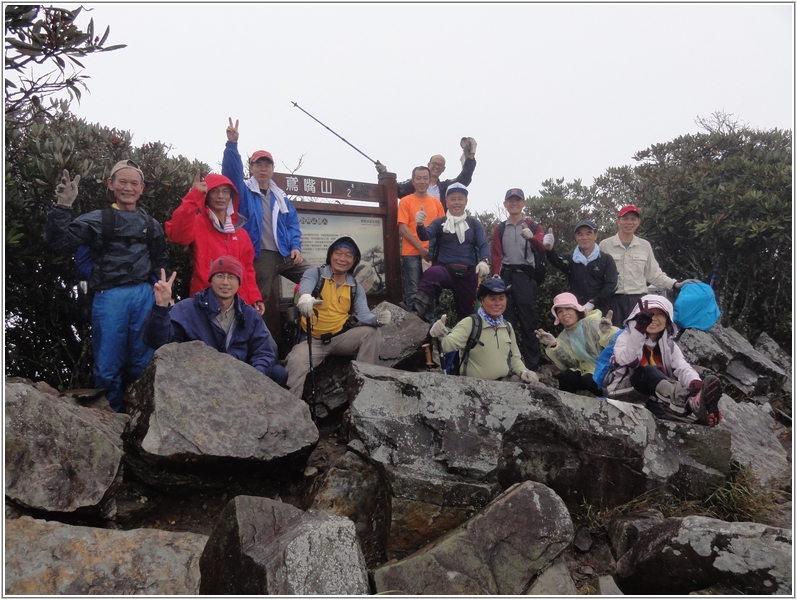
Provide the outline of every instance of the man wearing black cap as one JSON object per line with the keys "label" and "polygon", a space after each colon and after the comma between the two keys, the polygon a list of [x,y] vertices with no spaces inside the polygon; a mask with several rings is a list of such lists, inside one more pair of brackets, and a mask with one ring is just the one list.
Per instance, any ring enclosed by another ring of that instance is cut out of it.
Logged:
{"label": "man wearing black cap", "polygon": [[[375,314],[368,308],[365,290],[356,284],[353,274],[361,258],[359,247],[351,236],[341,236],[330,245],[327,252],[326,263],[322,268],[307,270],[299,283],[297,308],[302,316],[301,328],[312,337],[309,350],[305,342],[296,344],[287,357],[288,385],[290,392],[298,398],[302,396],[306,377],[311,367],[318,367],[328,356],[335,355],[350,356],[356,353],[356,360],[373,364],[377,362],[381,345],[381,332],[376,328],[391,323],[391,312],[384,306]],[[351,317],[355,318],[359,326],[351,326]],[[307,331],[307,319],[311,322],[311,332]],[[312,366],[310,362],[310,352],[312,352]],[[312,296],[316,290],[318,295]]]}
{"label": "man wearing black cap", "polygon": [[530,370],[537,370],[540,360],[540,348],[535,332],[538,326],[537,295],[538,286],[542,283],[545,273],[545,267],[542,226],[531,219],[522,217],[526,199],[522,190],[518,188],[510,188],[505,195],[504,206],[509,215],[508,219],[494,228],[491,245],[492,272],[501,276],[513,290],[508,295],[507,318],[519,328],[523,360]]}
{"label": "man wearing black cap", "polygon": [[125,388],[138,377],[150,361],[153,351],[144,343],[142,334],[143,324],[153,300],[153,282],[158,272],[169,268],[166,252],[166,240],[162,227],[137,204],[145,188],[143,172],[133,160],[121,160],[112,167],[107,184],[107,194],[114,202],[110,208],[95,210],[71,219],[72,206],[77,196],[80,174],[70,181],[69,171],[64,170],[61,182],[56,188],[57,203],[47,215],[45,242],[56,252],[72,253],[81,245],[88,247],[93,265],[89,285],[95,293],[92,304],[92,341],[94,360],[95,387],[105,389],[105,395],[113,411],[120,411]]}
{"label": "man wearing black cap", "polygon": [[254,267],[258,286],[264,302],[268,300],[274,280],[279,274],[298,284],[303,274],[310,266],[304,262],[301,251],[302,246],[300,226],[297,212],[283,190],[273,182],[274,160],[270,152],[261,149],[253,153],[249,161],[250,179],[244,180],[242,160],[238,150],[238,120],[233,124],[231,117],[226,132],[228,141],[225,147],[222,164],[222,174],[231,180],[240,196],[239,212],[246,220],[243,226],[249,235],[255,251]]}
{"label": "man wearing black cap", "polygon": [[576,243],[572,256],[563,256],[553,250],[553,233],[549,234],[551,249],[546,249],[546,256],[549,262],[568,277],[567,291],[575,295],[578,301],[587,312],[598,308],[604,316],[610,308],[609,303],[617,287],[617,270],[613,257],[602,251],[597,244],[597,226],[592,220],[582,220],[576,226],[574,231]]}
{"label": "man wearing black cap", "polygon": [[276,355],[271,343],[270,335],[258,311],[245,303],[238,293],[243,276],[243,266],[234,256],[221,256],[211,263],[209,274],[209,287],[171,306],[172,294],[172,284],[176,276],[175,271],[167,281],[164,271],[154,287],[155,303],[148,314],[144,334],[144,342],[155,350],[166,343],[194,341],[198,340],[222,353],[226,353],[248,364],[283,387],[287,385],[288,373],[277,361]]}
{"label": "man wearing black cap", "polygon": [[[526,369],[521,359],[514,332],[503,316],[507,305],[507,299],[510,288],[500,277],[496,276],[486,279],[478,288],[477,296],[482,304],[477,313],[481,321],[481,334],[478,342],[468,353],[467,361],[462,361],[459,374],[491,380],[519,380],[525,383],[538,383],[538,377],[533,371]],[[429,332],[431,337],[439,339],[442,352],[463,351],[470,336],[474,323],[472,318],[461,319],[451,332],[445,325],[446,315],[440,319],[434,323]]]}

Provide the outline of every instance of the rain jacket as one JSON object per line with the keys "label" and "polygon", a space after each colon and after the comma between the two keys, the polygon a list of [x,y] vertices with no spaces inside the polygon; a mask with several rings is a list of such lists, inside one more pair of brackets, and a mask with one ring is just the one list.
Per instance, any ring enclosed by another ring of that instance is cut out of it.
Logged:
{"label": "rain jacket", "polygon": [[[618,337],[615,343],[611,369],[604,382],[604,386],[611,393],[617,390],[631,387],[630,379],[642,358],[646,335],[637,331],[631,323],[639,312],[638,304],[625,321],[626,327]],[[669,379],[676,380],[686,388],[693,380],[700,380],[699,375],[685,359],[674,339],[678,329],[673,320],[673,306],[665,297],[657,295],[646,295],[641,298],[642,303],[647,302],[649,307],[656,307],[666,312],[669,317],[669,322],[658,341],[663,364],[663,372]]]}
{"label": "rain jacket", "polygon": [[238,293],[245,302],[250,305],[262,300],[253,265],[254,249],[246,231],[241,229],[247,220],[238,213],[239,203],[239,195],[236,187],[226,176],[215,174],[208,174],[205,178],[208,188],[208,192],[222,185],[230,185],[233,189],[232,200],[234,213],[230,216],[236,232],[226,233],[211,217],[211,212],[205,202],[206,196],[196,189],[192,188],[183,199],[181,206],[175,210],[170,221],[165,222],[166,235],[170,241],[183,246],[189,246],[191,250],[193,271],[189,294],[193,296],[208,286],[210,266],[213,260],[225,255],[233,256],[240,261],[244,269],[244,275]]}
{"label": "rain jacket", "polygon": [[[261,232],[263,221],[263,204],[259,190],[256,183],[248,185],[252,180],[244,180],[242,160],[237,147],[237,142],[227,141],[225,148],[222,164],[222,173],[230,179],[241,195],[240,199],[239,212],[247,219],[243,226],[249,235],[254,248],[255,258],[260,257],[261,247]],[[274,237],[280,253],[283,257],[288,257],[293,249],[301,251],[301,234],[297,211],[282,191],[288,213],[281,213],[273,192],[270,192],[270,204],[272,212],[272,224]]]}
{"label": "rain jacket", "polygon": [[144,342],[149,346],[156,349],[165,344],[174,342],[201,341],[220,352],[228,354],[250,365],[265,375],[271,377],[276,358],[271,346],[270,335],[257,311],[244,303],[240,296],[235,297],[235,318],[227,335],[216,319],[222,309],[210,286],[191,298],[182,300],[171,307],[153,306],[146,320],[144,330]]}
{"label": "rain jacket", "polygon": [[[479,343],[470,350],[467,368],[467,376],[491,380],[495,380],[508,375],[519,375],[526,369],[522,361],[515,334],[510,335],[506,320],[496,329],[482,318],[482,328]],[[464,350],[467,341],[473,327],[473,321],[470,317],[459,321],[448,335],[440,339],[441,348],[445,353]]]}
{"label": "rain jacket", "polygon": [[573,329],[564,329],[557,338],[556,346],[546,348],[546,354],[558,368],[564,370],[570,369],[585,374],[593,374],[596,367],[596,361],[602,350],[610,344],[615,333],[620,330],[616,327],[612,327],[606,334],[600,332],[599,325],[602,314],[600,310],[591,310],[577,324]]}

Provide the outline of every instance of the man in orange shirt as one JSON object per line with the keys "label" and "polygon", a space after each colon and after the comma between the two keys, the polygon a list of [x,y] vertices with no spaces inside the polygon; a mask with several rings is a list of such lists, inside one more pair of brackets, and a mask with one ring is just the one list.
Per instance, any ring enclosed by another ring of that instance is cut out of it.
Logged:
{"label": "man in orange shirt", "polygon": [[[424,225],[428,225],[435,219],[445,216],[441,201],[427,193],[430,182],[430,171],[428,167],[420,166],[413,169],[411,181],[415,189],[414,193],[401,198],[398,210],[398,225],[402,240],[401,258],[402,262],[402,280],[404,291],[405,304],[408,310],[412,308],[419,281],[423,272],[423,260],[431,262],[428,241],[421,241],[417,236],[415,226],[415,214],[422,208],[426,214]],[[432,304],[423,318],[429,322],[433,321],[434,307]]]}

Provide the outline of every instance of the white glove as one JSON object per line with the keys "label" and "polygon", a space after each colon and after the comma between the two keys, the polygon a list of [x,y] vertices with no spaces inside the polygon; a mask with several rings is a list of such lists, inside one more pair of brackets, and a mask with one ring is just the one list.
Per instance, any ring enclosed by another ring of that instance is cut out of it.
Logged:
{"label": "white glove", "polygon": [[556,342],[556,338],[551,334],[541,329],[535,330],[536,336],[540,343],[546,346],[550,346]]}
{"label": "white glove", "polygon": [[539,383],[539,379],[536,373],[530,370],[523,370],[520,375],[520,379],[525,383],[531,384],[535,384]]}
{"label": "white glove", "polygon": [[460,145],[463,151],[463,153],[460,159],[461,164],[464,166],[465,161],[471,153],[476,153],[477,143],[474,138],[470,137],[462,137],[460,143]]}
{"label": "white glove", "polygon": [[62,205],[71,207],[75,200],[78,193],[78,185],[81,178],[79,174],[75,176],[74,180],[70,181],[69,172],[68,170],[64,170],[62,176],[61,183],[56,186],[56,193],[57,203]]}
{"label": "white glove", "polygon": [[592,303],[588,302],[583,305],[583,307],[585,312],[588,312],[594,309],[594,305]]}
{"label": "white glove", "polygon": [[477,264],[476,269],[478,276],[483,278],[489,276],[490,272],[490,268],[486,261],[482,260]]}
{"label": "white glove", "polygon": [[423,207],[419,207],[421,208],[416,212],[415,219],[416,224],[424,224],[427,217],[427,216]]}
{"label": "white glove", "polygon": [[444,314],[441,318],[432,325],[429,332],[429,335],[434,338],[441,338],[446,336],[451,331],[445,326],[446,320],[446,315]]}
{"label": "white glove", "polygon": [[392,315],[389,309],[384,305],[380,311],[376,314],[377,318],[377,324],[380,326],[385,326],[390,324],[392,320]]}
{"label": "white glove", "polygon": [[300,313],[305,317],[310,318],[313,314],[313,307],[322,304],[322,300],[313,298],[312,294],[306,293],[301,295],[296,305]]}
{"label": "white glove", "polygon": [[534,238],[534,233],[530,228],[526,227],[522,228],[520,234],[525,240],[530,240]]}
{"label": "white glove", "polygon": [[555,239],[552,228],[549,228],[548,233],[546,233],[543,239],[543,244],[546,250],[552,250],[555,243]]}
{"label": "white glove", "polygon": [[387,167],[377,160],[375,164],[376,171],[380,174],[382,174],[387,172]]}
{"label": "white glove", "polygon": [[606,334],[611,330],[612,326],[612,321],[613,311],[609,310],[605,316],[600,320],[599,325],[599,329],[602,334]]}

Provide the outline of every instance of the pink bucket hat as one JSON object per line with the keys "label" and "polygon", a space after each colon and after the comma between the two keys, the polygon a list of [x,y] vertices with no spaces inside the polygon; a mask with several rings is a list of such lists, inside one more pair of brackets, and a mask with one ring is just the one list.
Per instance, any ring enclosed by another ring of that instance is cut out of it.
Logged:
{"label": "pink bucket hat", "polygon": [[556,312],[556,308],[572,308],[578,312],[585,313],[584,307],[578,303],[577,298],[571,293],[560,293],[555,297],[551,311],[555,318],[554,325],[558,325],[559,321]]}

